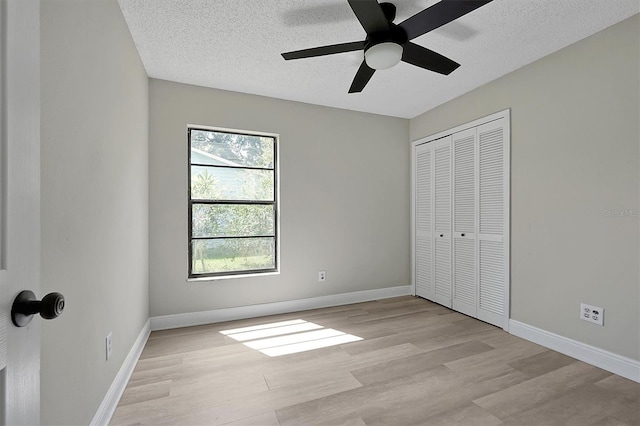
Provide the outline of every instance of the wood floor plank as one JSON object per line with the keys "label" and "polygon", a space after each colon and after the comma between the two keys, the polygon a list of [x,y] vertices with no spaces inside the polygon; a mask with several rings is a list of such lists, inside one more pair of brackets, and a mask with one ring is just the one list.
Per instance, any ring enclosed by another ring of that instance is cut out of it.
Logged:
{"label": "wood floor plank", "polygon": [[575,359],[551,350],[547,350],[536,354],[532,355],[523,359],[517,360],[509,363],[509,366],[526,374],[531,377],[535,377],[544,374],[576,362]]}
{"label": "wood floor plank", "polygon": [[640,386],[635,382],[617,375],[612,375],[595,383],[595,385],[600,387],[610,392],[618,393],[631,400],[636,402],[640,408]]}
{"label": "wood floor plank", "polygon": [[[332,426],[395,425],[555,426],[561,424],[627,426],[640,426],[640,384],[625,379],[514,336],[494,327],[420,298],[408,296],[378,301],[156,332],[152,332],[123,396],[111,421],[112,425],[188,425]],[[359,341],[281,356],[270,357],[222,333],[227,330],[299,319],[361,337]]]}
{"label": "wood floor plank", "polygon": [[119,402],[119,406],[124,406],[143,402],[169,396],[172,382],[170,379],[162,381],[136,386],[128,386],[122,396]]}
{"label": "wood floor plank", "polygon": [[155,338],[148,341],[141,355],[141,359],[160,356],[178,354],[196,350],[225,345],[225,337],[217,333],[199,333],[194,335],[189,334],[183,335],[177,334],[163,338]]}
{"label": "wood floor plank", "polygon": [[488,345],[494,347],[494,350],[471,355],[460,359],[452,360],[445,362],[446,366],[462,375],[472,378],[475,380],[480,380],[484,377],[489,377],[497,373],[504,373],[516,370],[510,364],[530,357],[533,355],[547,351],[547,349],[537,345],[533,348],[529,345],[511,345],[507,348]]}
{"label": "wood floor plank", "polygon": [[603,389],[591,384],[587,384],[573,389],[558,397],[519,413],[513,415],[505,419],[505,424],[510,426],[529,425],[544,425],[563,424],[586,425],[597,425],[609,423],[619,423],[625,425],[632,426],[640,424],[640,408],[637,403],[626,398],[622,395],[608,392]]}
{"label": "wood floor plank", "polygon": [[435,329],[418,331],[408,336],[416,347],[424,351],[429,351],[438,349],[457,344],[473,341],[481,341],[496,334],[504,334],[504,331],[495,328],[478,330],[478,331],[471,330],[460,327],[454,324],[437,330]]}
{"label": "wood floor plank", "polygon": [[[173,380],[170,391],[171,396],[189,395],[199,392],[206,392],[211,393],[208,403],[216,403],[225,401],[229,399],[241,397],[248,394],[248,388],[253,392],[268,391],[269,388],[262,374],[258,371],[244,371],[241,375],[233,371],[223,371],[184,378],[183,377]],[[219,391],[224,388],[224,392]]]}
{"label": "wood floor plank", "polygon": [[[390,407],[385,401],[381,401],[375,406],[370,408],[363,418],[367,424],[424,424],[424,419],[430,417],[435,418],[469,405],[474,399],[491,394],[502,389],[524,382],[527,378],[522,372],[514,371],[494,375],[474,382],[445,367],[444,372],[438,368],[421,373],[422,386],[416,394],[402,401],[396,401]],[[435,375],[429,375],[433,372],[441,372]]]}
{"label": "wood floor plank", "polygon": [[[301,403],[348,390],[361,387],[360,383],[352,376],[345,376],[339,379],[331,378],[311,384],[291,386],[253,393],[219,403],[198,404],[198,406],[185,410],[176,410],[168,416],[164,415],[152,420],[160,423],[168,421],[172,424],[186,425],[195,424],[224,424],[257,416],[271,410],[278,409],[292,403]],[[189,405],[185,400],[184,404]]]}
{"label": "wood floor plank", "polygon": [[502,425],[502,421],[473,403],[468,403],[464,405],[457,406],[439,413],[423,418],[422,424],[432,426],[493,426]]}
{"label": "wood floor plank", "polygon": [[353,374],[363,385],[367,385],[379,382],[386,382],[399,377],[410,375],[442,365],[447,361],[463,358],[468,356],[493,350],[495,349],[483,343],[473,341],[450,346],[432,351],[422,353],[397,359],[390,360],[371,366],[353,370]]}
{"label": "wood floor plank", "polygon": [[349,377],[353,378],[354,376],[348,371],[340,369],[338,369],[331,371],[323,371],[323,374],[318,374],[318,371],[309,371],[308,374],[300,373],[289,374],[275,373],[266,373],[263,377],[268,389],[271,390],[282,388],[300,386],[308,386],[321,383],[328,381],[333,381],[338,382],[341,380],[349,380]]}
{"label": "wood floor plank", "polygon": [[545,402],[552,400],[578,386],[598,381],[612,374],[582,362],[577,362],[561,368],[492,394],[472,401],[500,418],[505,418]]}
{"label": "wood floor plank", "polygon": [[182,355],[166,355],[168,356],[152,357],[153,358],[140,359],[136,365],[135,369],[138,371],[152,370],[164,367],[174,367],[183,363],[183,359]]}
{"label": "wood floor plank", "polygon": [[[443,383],[447,381],[447,377],[455,374],[444,367],[439,367],[410,376],[382,383],[377,383],[337,394],[329,395],[315,400],[293,405],[277,411],[278,417],[283,425],[310,424],[319,424],[328,414],[341,415],[346,415],[355,411],[361,415],[366,424],[370,424],[373,420],[383,415],[402,415],[402,410],[390,409],[404,405],[415,405],[417,399],[421,399],[421,389],[425,388],[425,380]],[[392,424],[405,424],[403,423],[388,423]]]}
{"label": "wood floor plank", "polygon": [[277,416],[275,411],[270,411],[248,418],[243,419],[225,424],[228,426],[280,426]]}

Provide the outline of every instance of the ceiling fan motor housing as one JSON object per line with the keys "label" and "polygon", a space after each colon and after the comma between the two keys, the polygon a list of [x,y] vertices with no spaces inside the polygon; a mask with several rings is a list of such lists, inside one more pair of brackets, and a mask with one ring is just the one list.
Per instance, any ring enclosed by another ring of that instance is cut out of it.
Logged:
{"label": "ceiling fan motor housing", "polygon": [[389,42],[402,45],[408,41],[408,37],[406,32],[404,29],[393,23],[396,16],[396,7],[393,3],[385,2],[379,4],[388,22],[388,28],[380,31],[368,33],[365,42],[366,42],[364,51],[375,45],[382,43]]}
{"label": "ceiling fan motor housing", "polygon": [[396,14],[396,7],[393,3],[387,2],[382,2],[384,3],[380,3],[380,7],[382,10],[386,18],[390,23],[394,20],[395,20]]}
{"label": "ceiling fan motor housing", "polygon": [[407,34],[404,29],[390,22],[390,28],[387,30],[372,33],[367,35],[366,40],[365,50],[370,47],[376,44],[387,42],[395,43],[401,45],[405,44],[408,40]]}

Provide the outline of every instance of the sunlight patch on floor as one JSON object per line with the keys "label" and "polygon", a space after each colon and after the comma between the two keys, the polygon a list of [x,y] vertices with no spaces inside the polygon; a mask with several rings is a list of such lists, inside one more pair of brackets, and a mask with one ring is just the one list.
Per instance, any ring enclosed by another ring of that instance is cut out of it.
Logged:
{"label": "sunlight patch on floor", "polygon": [[246,346],[259,351],[271,357],[301,352],[363,340],[361,337],[345,333],[341,331],[324,327],[320,325],[300,319],[240,328],[222,331],[220,333],[242,343]]}

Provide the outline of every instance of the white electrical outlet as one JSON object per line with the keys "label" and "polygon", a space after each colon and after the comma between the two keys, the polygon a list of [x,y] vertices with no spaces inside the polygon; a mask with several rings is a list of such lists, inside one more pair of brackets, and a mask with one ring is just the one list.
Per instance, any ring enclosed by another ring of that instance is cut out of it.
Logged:
{"label": "white electrical outlet", "polygon": [[324,271],[319,271],[318,276],[318,280],[319,282],[323,282],[326,281],[326,272]]}
{"label": "white electrical outlet", "polygon": [[111,356],[112,352],[112,333],[110,332],[106,337],[105,341],[106,355],[106,360],[109,360]]}
{"label": "white electrical outlet", "polygon": [[603,326],[604,313],[604,309],[596,306],[590,305],[581,302],[580,307],[580,319],[597,324]]}

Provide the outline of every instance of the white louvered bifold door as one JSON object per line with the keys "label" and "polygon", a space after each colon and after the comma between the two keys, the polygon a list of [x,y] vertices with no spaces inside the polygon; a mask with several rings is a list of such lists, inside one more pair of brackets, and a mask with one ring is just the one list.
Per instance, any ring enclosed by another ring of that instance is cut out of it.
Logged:
{"label": "white louvered bifold door", "polygon": [[415,287],[416,295],[433,300],[435,296],[435,290],[433,274],[433,201],[434,192],[433,187],[434,159],[432,146],[428,143],[415,147],[415,246]]}
{"label": "white louvered bifold door", "polygon": [[505,328],[505,317],[507,286],[508,279],[506,264],[508,258],[505,248],[505,238],[508,209],[508,198],[505,184],[508,178],[508,152],[505,148],[504,120],[500,119],[477,127],[478,137],[479,177],[479,257],[478,308],[477,317],[482,320]]}
{"label": "white louvered bifold door", "polygon": [[452,307],[451,296],[451,220],[451,136],[432,142],[434,149],[434,214],[434,274],[435,294],[434,301],[448,307]]}
{"label": "white louvered bifold door", "polygon": [[453,259],[452,308],[470,316],[476,316],[477,308],[476,239],[476,207],[477,203],[476,184],[476,128],[466,130],[456,133],[452,136],[453,155]]}
{"label": "white louvered bifold door", "polygon": [[510,165],[509,112],[506,110],[416,142],[412,160],[414,191],[414,259],[415,294],[507,330],[509,321],[509,175]]}

